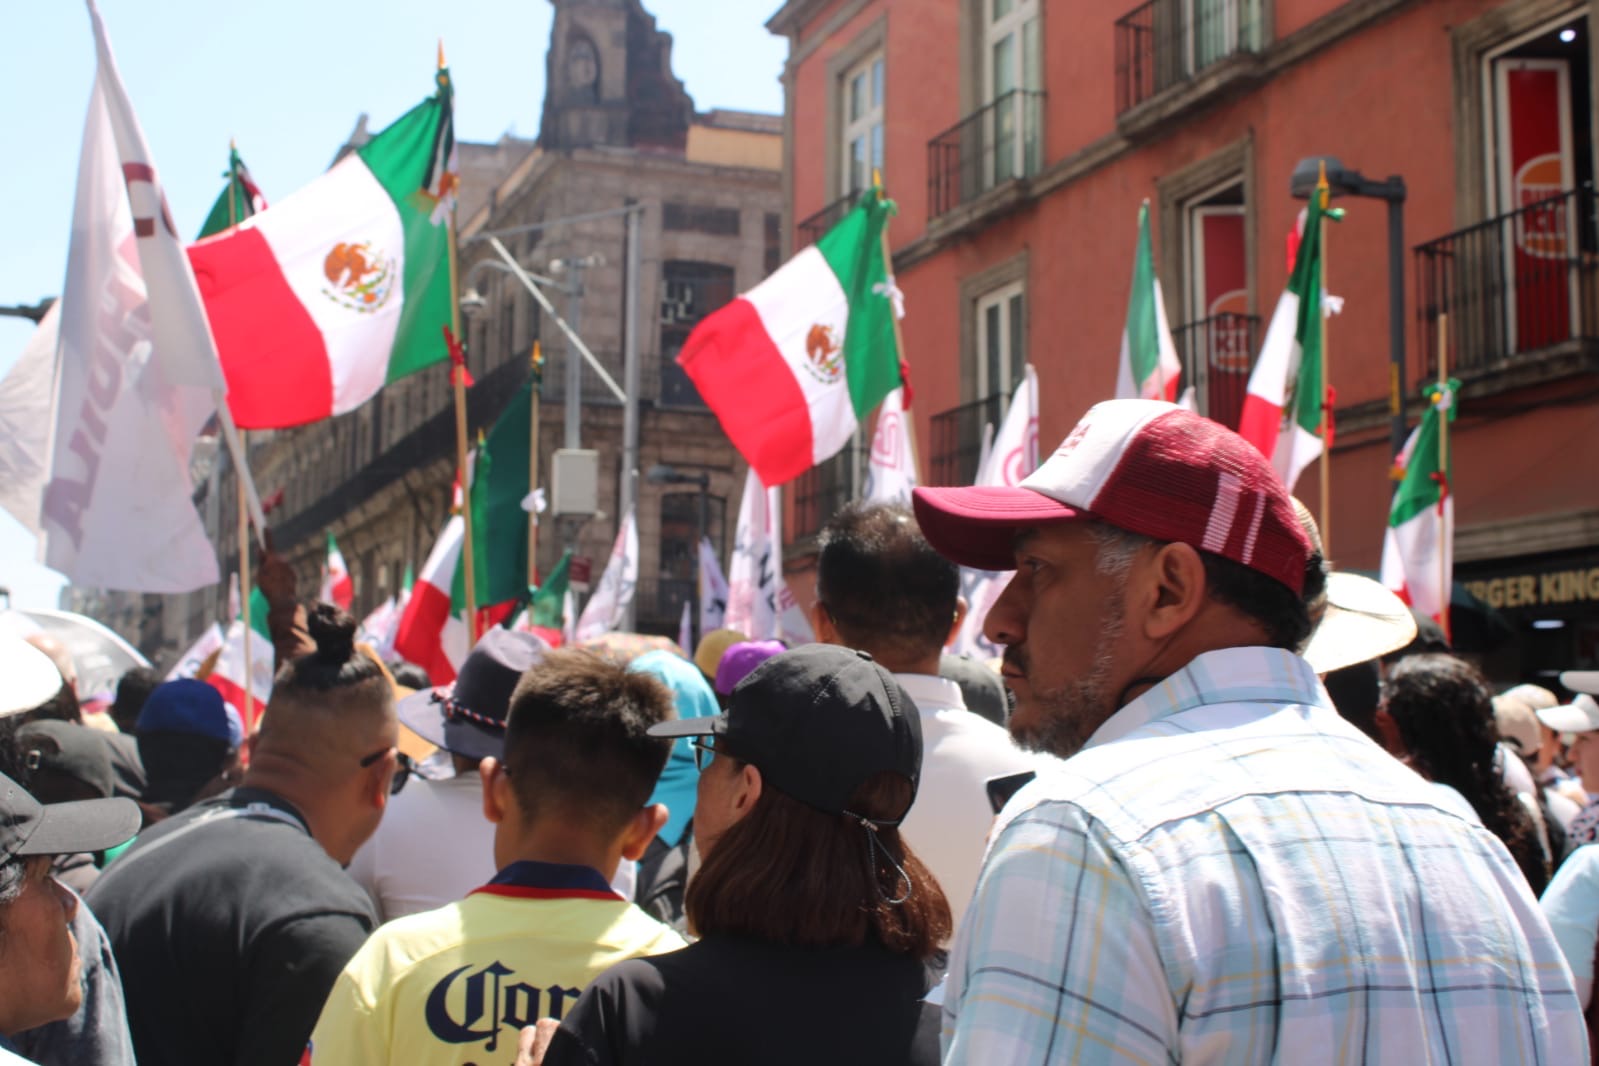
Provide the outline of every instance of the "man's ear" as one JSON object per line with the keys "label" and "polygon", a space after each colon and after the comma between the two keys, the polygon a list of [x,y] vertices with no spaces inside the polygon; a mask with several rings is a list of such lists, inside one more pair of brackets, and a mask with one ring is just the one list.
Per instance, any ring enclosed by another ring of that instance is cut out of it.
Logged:
{"label": "man's ear", "polygon": [[391,749],[384,757],[366,769],[367,777],[363,785],[370,802],[379,811],[385,810],[391,795],[391,786],[392,774],[398,771],[398,756],[396,751]]}
{"label": "man's ear", "polygon": [[493,757],[487,757],[480,762],[478,769],[481,783],[483,811],[486,820],[497,825],[505,819],[509,803],[511,802],[509,778],[502,770],[499,760]]}
{"label": "man's ear", "polygon": [[760,771],[751,763],[745,763],[739,772],[733,792],[731,805],[737,820],[748,814],[758,800],[763,790],[763,780]]}
{"label": "man's ear", "polygon": [[1196,549],[1186,544],[1173,542],[1160,546],[1140,569],[1143,575],[1141,594],[1146,610],[1142,622],[1144,636],[1151,640],[1162,640],[1183,629],[1204,607],[1207,596],[1207,584],[1203,561]]}
{"label": "man's ear", "polygon": [[969,604],[964,596],[957,596],[952,623],[945,641],[946,648],[958,638],[962,626],[969,609]]}
{"label": "man's ear", "polygon": [[635,861],[642,857],[651,842],[665,825],[669,816],[669,810],[666,805],[657,803],[643,807],[632,818],[622,837],[622,858]]}

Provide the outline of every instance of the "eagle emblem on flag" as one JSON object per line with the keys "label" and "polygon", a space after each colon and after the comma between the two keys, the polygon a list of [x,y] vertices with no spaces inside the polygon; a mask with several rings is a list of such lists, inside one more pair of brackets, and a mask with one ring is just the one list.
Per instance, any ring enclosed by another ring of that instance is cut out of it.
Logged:
{"label": "eagle emblem on flag", "polygon": [[820,383],[827,385],[835,384],[841,377],[843,373],[841,343],[837,330],[833,326],[818,323],[811,326],[806,337],[805,346],[808,359],[807,368]]}
{"label": "eagle emblem on flag", "polygon": [[347,309],[364,313],[374,313],[384,306],[392,292],[395,278],[395,263],[369,242],[339,242],[331,248],[324,260],[323,268],[328,284],[322,291],[325,296]]}

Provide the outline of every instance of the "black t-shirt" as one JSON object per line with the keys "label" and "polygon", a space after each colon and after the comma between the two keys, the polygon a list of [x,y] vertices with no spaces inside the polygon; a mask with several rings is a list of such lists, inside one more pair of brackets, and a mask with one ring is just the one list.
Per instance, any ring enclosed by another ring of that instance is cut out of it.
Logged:
{"label": "black t-shirt", "polygon": [[377,923],[369,897],[310,836],[302,817],[282,799],[260,790],[236,789],[153,826],[102,873],[87,898],[107,931],[121,972],[136,1055],[141,1066],[293,1066],[298,1063],[335,978]]}
{"label": "black t-shirt", "polygon": [[935,1066],[939,1061],[939,1009],[923,1000],[934,980],[927,967],[915,959],[891,953],[876,942],[857,948],[804,949],[777,946],[731,937],[711,936],[679,951],[620,963],[596,979],[567,1014],[547,1053],[544,1066],[704,1066],[709,1063],[814,1066]]}

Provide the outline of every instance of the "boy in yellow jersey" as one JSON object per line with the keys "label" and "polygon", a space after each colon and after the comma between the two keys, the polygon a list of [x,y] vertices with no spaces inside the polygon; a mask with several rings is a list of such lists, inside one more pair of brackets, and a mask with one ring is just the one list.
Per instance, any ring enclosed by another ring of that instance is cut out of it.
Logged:
{"label": "boy in yellow jersey", "polygon": [[669,754],[671,741],[648,737],[648,727],[673,717],[671,695],[653,676],[627,672],[583,651],[556,651],[525,673],[512,696],[502,760],[485,759],[480,768],[485,816],[495,824],[495,878],[460,902],[390,922],[376,931],[338,977],[313,1034],[306,1061],[318,1064],[512,1064],[520,1029],[544,1017],[560,1018],[592,978],[619,961],[683,947],[678,935],[611,891],[609,883],[621,858],[637,859],[668,817],[664,805],[645,806]]}

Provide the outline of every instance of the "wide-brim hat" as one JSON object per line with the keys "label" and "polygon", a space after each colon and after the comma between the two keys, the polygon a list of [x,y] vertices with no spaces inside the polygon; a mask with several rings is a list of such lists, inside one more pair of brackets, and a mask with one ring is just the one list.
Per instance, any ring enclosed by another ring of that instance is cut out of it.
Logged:
{"label": "wide-brim hat", "polygon": [[1571,703],[1536,711],[1537,718],[1546,726],[1558,733],[1581,733],[1599,730],[1599,701],[1587,693],[1579,693]]}
{"label": "wide-brim hat", "polygon": [[64,685],[62,674],[47,655],[19,636],[0,633],[0,682],[0,717],[33,710],[53,698]]}
{"label": "wide-brim hat", "polygon": [[474,759],[499,758],[503,753],[506,724],[512,694],[523,673],[537,663],[548,649],[547,643],[533,634],[496,627],[484,635],[465,660],[454,683],[417,692],[398,703],[399,721],[425,740],[456,755]]}
{"label": "wide-brim hat", "polygon": [[934,550],[959,565],[991,571],[1014,570],[1013,540],[1020,530],[1089,518],[1163,542],[1180,542],[1256,570],[1300,594],[1312,548],[1276,471],[1254,446],[1222,425],[1172,404],[1148,400],[1113,400],[1093,406],[1052,455],[1018,485],[915,489],[913,503],[919,526]]}
{"label": "wide-brim hat", "polygon": [[1595,696],[1599,696],[1599,671],[1591,670],[1571,670],[1562,672],[1559,676],[1561,685],[1570,690]]}
{"label": "wide-brim hat", "polygon": [[125,798],[98,799],[41,805],[18,782],[0,774],[0,862],[16,856],[49,856],[101,851],[125,842],[139,831],[142,813],[136,804]]}
{"label": "wide-brim hat", "polygon": [[1327,578],[1327,605],[1321,620],[1302,655],[1320,675],[1381,657],[1408,645],[1417,635],[1417,624],[1408,606],[1394,593],[1375,580],[1353,573],[1333,572]]}
{"label": "wide-brim hat", "polygon": [[[733,755],[756,766],[772,787],[816,809],[833,814],[843,813],[859,788],[879,772],[897,773],[910,781],[913,800],[922,764],[922,735],[917,707],[889,672],[865,653],[825,644],[807,644],[767,659],[734,688],[726,714],[666,721],[649,728],[651,737],[715,736],[723,739]],[[895,825],[903,814],[876,822]]]}

